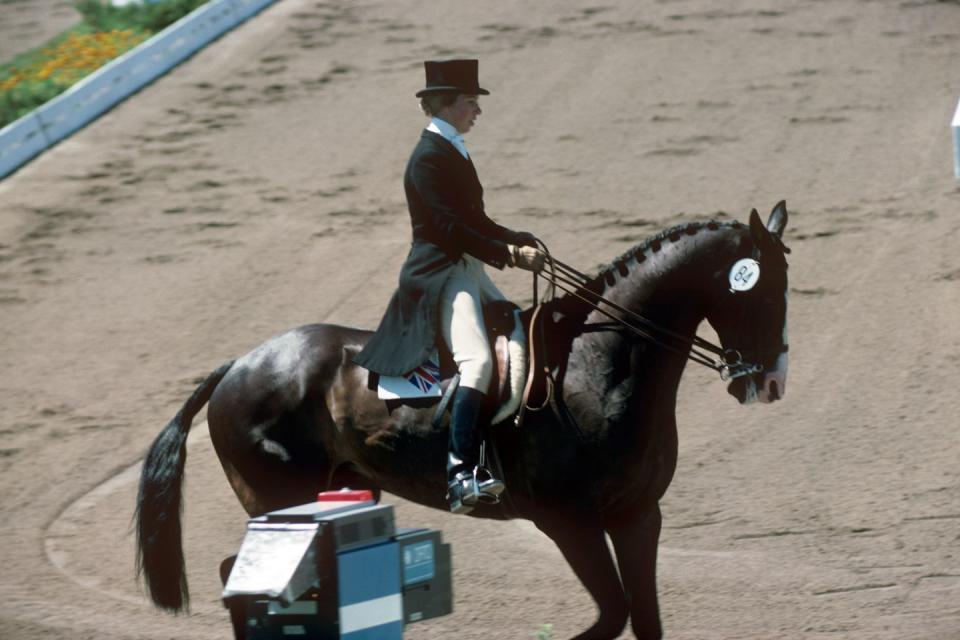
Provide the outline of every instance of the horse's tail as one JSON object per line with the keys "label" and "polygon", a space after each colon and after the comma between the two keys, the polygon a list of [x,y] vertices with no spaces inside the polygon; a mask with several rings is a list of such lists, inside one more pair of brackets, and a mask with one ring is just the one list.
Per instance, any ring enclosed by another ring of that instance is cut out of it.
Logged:
{"label": "horse's tail", "polygon": [[142,467],[136,508],[137,544],[137,573],[143,577],[152,599],[156,606],[176,613],[189,605],[189,598],[181,536],[182,484],[186,453],[186,442],[193,418],[207,402],[215,389],[232,365],[232,361],[218,368],[203,381],[176,415],[161,432],[150,447]]}

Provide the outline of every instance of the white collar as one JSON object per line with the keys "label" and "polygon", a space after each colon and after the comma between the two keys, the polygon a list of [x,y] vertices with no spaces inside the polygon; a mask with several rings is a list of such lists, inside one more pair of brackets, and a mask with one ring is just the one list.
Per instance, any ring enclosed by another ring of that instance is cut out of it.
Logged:
{"label": "white collar", "polygon": [[428,125],[426,129],[441,136],[450,142],[461,154],[465,158],[469,158],[464,139],[462,135],[457,130],[454,125],[438,117],[433,117]]}
{"label": "white collar", "polygon": [[458,138],[462,140],[462,136],[458,131],[454,125],[438,117],[433,117],[428,125],[427,129],[442,136],[447,140],[452,141]]}

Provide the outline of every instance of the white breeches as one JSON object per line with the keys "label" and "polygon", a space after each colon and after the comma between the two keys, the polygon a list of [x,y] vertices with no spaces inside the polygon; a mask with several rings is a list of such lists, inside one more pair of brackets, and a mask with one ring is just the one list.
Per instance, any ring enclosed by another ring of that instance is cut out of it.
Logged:
{"label": "white breeches", "polygon": [[494,364],[487,338],[482,312],[482,305],[489,302],[506,299],[486,273],[484,263],[468,255],[464,255],[462,259],[455,263],[454,272],[449,277],[441,293],[441,327],[444,339],[460,372],[460,385],[486,393],[490,383]]}

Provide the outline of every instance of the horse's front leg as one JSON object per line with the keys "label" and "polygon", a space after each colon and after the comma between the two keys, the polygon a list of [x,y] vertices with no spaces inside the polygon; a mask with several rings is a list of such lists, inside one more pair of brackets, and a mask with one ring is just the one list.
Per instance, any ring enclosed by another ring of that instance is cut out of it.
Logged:
{"label": "horse's front leg", "polygon": [[593,626],[573,638],[573,640],[611,640],[619,636],[626,624],[628,614],[627,601],[606,543],[604,531],[600,525],[571,518],[549,518],[535,521],[536,526],[554,541],[573,570],[595,601],[599,611],[599,618]]}
{"label": "horse's front leg", "polygon": [[652,508],[643,509],[606,525],[613,543],[621,578],[629,601],[632,630],[638,640],[654,640],[662,638],[663,633],[660,619],[656,589],[656,570],[657,550],[661,526],[661,515],[659,506],[655,504]]}

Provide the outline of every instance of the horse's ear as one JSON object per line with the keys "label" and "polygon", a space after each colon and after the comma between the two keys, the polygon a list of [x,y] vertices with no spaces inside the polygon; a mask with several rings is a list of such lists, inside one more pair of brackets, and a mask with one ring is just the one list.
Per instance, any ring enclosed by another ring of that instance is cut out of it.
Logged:
{"label": "horse's ear", "polygon": [[769,233],[763,223],[756,209],[751,210],[749,218],[749,227],[754,244],[761,250],[770,243]]}
{"label": "horse's ear", "polygon": [[776,237],[781,240],[788,221],[788,217],[785,200],[781,200],[772,210],[765,227]]}
{"label": "horse's ear", "polygon": [[750,228],[751,236],[755,245],[762,254],[772,251],[777,251],[783,254],[791,252],[783,243],[781,237],[787,222],[787,214],[785,201],[781,201],[774,208],[766,225],[763,224],[756,209],[752,210],[750,216]]}

